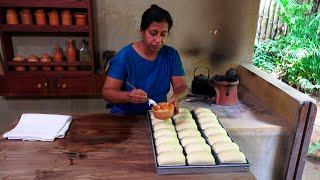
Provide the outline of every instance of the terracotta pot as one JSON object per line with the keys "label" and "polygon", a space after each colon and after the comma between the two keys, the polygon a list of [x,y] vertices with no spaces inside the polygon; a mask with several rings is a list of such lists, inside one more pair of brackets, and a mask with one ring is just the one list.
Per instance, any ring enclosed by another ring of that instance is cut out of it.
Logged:
{"label": "terracotta pot", "polygon": [[33,18],[31,12],[31,10],[29,9],[22,9],[21,14],[21,20],[22,24],[33,24]]}
{"label": "terracotta pot", "polygon": [[[42,56],[40,61],[42,62],[49,63],[51,62],[50,56],[46,53],[45,52]],[[42,69],[44,71],[51,71],[51,67],[49,66],[43,66]]]}
{"label": "terracotta pot", "polygon": [[[26,60],[25,57],[21,56],[22,55],[18,55],[16,56],[12,59],[12,60],[16,62],[24,62]],[[15,70],[18,71],[26,71],[26,68],[23,66],[15,66]]]}
{"label": "terracotta pot", "polygon": [[47,24],[47,20],[46,15],[44,11],[45,10],[40,9],[38,11],[37,9],[35,14],[36,20],[36,24],[39,25],[45,25]]}
{"label": "terracotta pot", "polygon": [[[53,62],[59,62],[57,63],[63,62],[64,57],[63,56],[63,55],[60,51],[60,49],[57,45],[56,50],[56,52],[54,56],[53,57]],[[64,67],[60,66],[55,66],[54,69],[56,71],[63,71],[64,69]]]}
{"label": "terracotta pot", "polygon": [[[34,54],[31,54],[28,58],[28,60],[27,61],[31,63],[34,62],[39,62],[38,56],[37,58]],[[29,66],[29,70],[32,71],[38,71],[38,67],[36,66]]]}
{"label": "terracotta pot", "polygon": [[60,18],[58,12],[54,10],[53,9],[50,13],[49,11],[49,24],[52,25],[60,25]]}
{"label": "terracotta pot", "polygon": [[75,14],[74,17],[75,15],[76,25],[87,25],[87,15],[85,14]]}
{"label": "terracotta pot", "polygon": [[18,16],[15,9],[7,9],[7,10],[6,18],[7,24],[19,24]]}
{"label": "terracotta pot", "polygon": [[216,95],[216,104],[228,106],[236,104],[239,100],[237,94],[237,85],[239,84],[239,80],[237,78],[225,76],[219,76],[217,75],[210,79],[210,85],[212,85],[214,87]]}
{"label": "terracotta pot", "polygon": [[[67,63],[68,62],[76,62],[77,60],[77,49],[74,47],[73,42],[73,41],[70,37],[69,39],[69,44],[66,50]],[[68,66],[67,68],[69,71],[73,71],[77,70],[77,67],[72,66]]]}
{"label": "terracotta pot", "polygon": [[72,18],[71,11],[69,10],[65,10],[61,12],[62,24],[63,25],[72,25]]}

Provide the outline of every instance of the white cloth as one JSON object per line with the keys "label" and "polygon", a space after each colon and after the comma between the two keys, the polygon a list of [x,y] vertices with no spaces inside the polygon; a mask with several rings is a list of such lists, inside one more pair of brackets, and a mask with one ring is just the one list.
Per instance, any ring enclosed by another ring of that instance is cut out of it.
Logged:
{"label": "white cloth", "polygon": [[13,139],[20,139],[24,140],[33,141],[39,140],[40,141],[54,141],[55,138],[64,138],[65,134],[69,128],[72,120],[72,116],[65,115],[47,114],[35,114],[30,113],[26,114],[22,114],[22,115],[16,127],[3,135],[4,138]]}

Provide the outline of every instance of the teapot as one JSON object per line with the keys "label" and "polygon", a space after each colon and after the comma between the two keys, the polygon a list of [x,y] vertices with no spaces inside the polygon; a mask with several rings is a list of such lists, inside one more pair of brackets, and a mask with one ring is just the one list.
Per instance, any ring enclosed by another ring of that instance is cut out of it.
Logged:
{"label": "teapot", "polygon": [[[208,68],[204,66],[198,66],[194,71],[194,78],[192,82],[191,92],[194,94],[205,95],[213,96],[215,91],[214,90],[209,84],[209,78],[210,72],[209,68]],[[208,72],[207,76],[206,76],[202,74],[196,76],[195,74],[197,69],[199,69],[200,68],[206,68]]]}

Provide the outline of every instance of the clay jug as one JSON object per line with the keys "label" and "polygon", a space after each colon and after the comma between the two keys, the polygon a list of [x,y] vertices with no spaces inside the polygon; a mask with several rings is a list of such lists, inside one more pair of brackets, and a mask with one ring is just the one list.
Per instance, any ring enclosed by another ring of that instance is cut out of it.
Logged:
{"label": "clay jug", "polygon": [[33,24],[33,18],[31,12],[31,10],[29,9],[22,9],[21,14],[21,20],[22,24]]}
{"label": "clay jug", "polygon": [[65,10],[61,12],[62,25],[72,25],[72,18],[71,11],[69,10]]}
{"label": "clay jug", "polygon": [[52,25],[60,25],[60,18],[58,12],[54,10],[53,9],[50,13],[49,11],[49,24]]}
{"label": "clay jug", "polygon": [[[43,62],[47,63],[51,62],[50,56],[46,53],[45,52],[42,56],[40,61]],[[44,71],[51,71],[51,67],[49,66],[43,66],[42,69]]]}
{"label": "clay jug", "polygon": [[[67,63],[68,62],[76,62],[77,60],[77,50],[75,46],[74,48],[73,41],[70,37],[69,39],[69,44],[66,50]],[[67,70],[68,69],[70,71],[78,70],[77,69],[77,67],[73,66],[68,66]]]}
{"label": "clay jug", "polygon": [[7,10],[6,18],[7,24],[19,24],[18,16],[15,9],[7,9]]}
{"label": "clay jug", "polygon": [[[63,55],[60,51],[59,45],[58,47],[57,45],[55,55],[53,57],[53,61],[58,63],[63,62]],[[61,66],[55,66],[55,71],[62,71],[65,69]]]}
{"label": "clay jug", "polygon": [[36,24],[39,25],[46,25],[47,23],[46,15],[44,11],[45,10],[40,9],[38,11],[37,9],[35,14],[36,18]]}

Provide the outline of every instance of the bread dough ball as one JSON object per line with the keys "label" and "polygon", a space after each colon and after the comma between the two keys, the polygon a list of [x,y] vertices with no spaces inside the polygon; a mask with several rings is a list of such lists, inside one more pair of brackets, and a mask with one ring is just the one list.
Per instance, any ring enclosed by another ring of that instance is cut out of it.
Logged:
{"label": "bread dough ball", "polygon": [[192,119],[192,114],[190,112],[186,111],[184,112],[179,112],[177,115],[173,116],[173,119],[175,119],[179,117],[185,116],[186,117],[191,117]]}
{"label": "bread dough ball", "polygon": [[157,138],[165,135],[168,136],[172,136],[177,137],[177,132],[174,130],[166,128],[167,129],[160,129],[156,131],[154,131],[154,138],[157,139]]}
{"label": "bread dough ball", "polygon": [[189,109],[180,107],[179,109],[179,113],[184,112],[190,112]]}
{"label": "bread dough ball", "polygon": [[164,128],[175,130],[175,128],[173,124],[162,123],[158,123],[153,126],[153,130],[156,131],[162,129],[166,129]]}
{"label": "bread dough ball", "polygon": [[200,125],[201,124],[202,124],[209,121],[213,121],[218,123],[219,122],[216,117],[208,116],[204,116],[199,118],[198,116],[197,119]]}
{"label": "bread dough ball", "polygon": [[217,134],[209,136],[208,137],[208,141],[211,146],[215,143],[225,141],[232,142],[230,137],[228,135],[224,134]]}
{"label": "bread dough ball", "polygon": [[222,163],[245,163],[247,162],[244,154],[241,152],[237,150],[226,150],[228,151],[223,151],[217,154],[217,155],[219,159]]}
{"label": "bread dough ball", "polygon": [[157,157],[158,164],[159,166],[172,165],[186,165],[185,160],[185,156],[180,152],[166,152],[159,154]]}
{"label": "bread dough ball", "polygon": [[207,116],[211,117],[216,118],[216,115],[214,113],[210,112],[201,112],[196,115],[198,119],[199,118]]}
{"label": "bread dough ball", "polygon": [[204,130],[208,128],[215,127],[220,127],[222,126],[218,123],[214,121],[210,121],[200,124],[200,127]]}
{"label": "bread dough ball", "polygon": [[190,144],[192,143],[199,142],[205,143],[205,139],[203,137],[199,136],[188,136],[190,137],[186,137],[182,139],[181,138],[181,143],[183,147],[185,147]]}
{"label": "bread dough ball", "polygon": [[193,152],[187,155],[187,161],[189,165],[213,165],[215,164],[215,160],[212,154],[206,151],[195,151],[197,152]]}
{"label": "bread dough ball", "polygon": [[191,143],[186,146],[185,149],[186,153],[189,154],[193,152],[200,151],[206,151],[210,153],[211,153],[211,148],[208,144],[201,142],[194,142],[196,143]]}
{"label": "bread dough ball", "polygon": [[157,154],[160,154],[166,152],[178,152],[183,153],[183,149],[181,145],[179,143],[173,142],[164,142],[166,143],[162,143],[157,146],[156,145]]}
{"label": "bread dough ball", "polygon": [[159,146],[160,144],[168,142],[179,143],[179,141],[177,137],[173,136],[169,136],[165,135],[166,136],[161,136],[156,139],[155,142],[156,146]]}
{"label": "bread dough ball", "polygon": [[158,123],[161,123],[172,124],[172,119],[170,118],[163,120],[155,118],[151,120],[152,125],[154,125]]}
{"label": "bread dough ball", "polygon": [[182,123],[180,122],[190,121],[194,121],[194,119],[192,117],[188,116],[181,116],[179,117],[174,119],[174,121],[176,125]]}
{"label": "bread dough ball", "polygon": [[212,112],[210,109],[202,107],[197,107],[199,108],[194,109],[194,113],[197,114],[200,112]]}
{"label": "bread dough ball", "polygon": [[176,125],[176,129],[177,131],[181,131],[187,129],[197,129],[197,126],[195,122],[193,121],[185,121],[187,122],[182,122]]}
{"label": "bread dough ball", "polygon": [[238,150],[239,152],[239,147],[236,143],[232,142],[222,141],[224,142],[219,142],[215,143],[212,145],[212,149],[217,153],[219,153],[223,151],[230,150]]}
{"label": "bread dough ball", "polygon": [[201,136],[201,133],[196,129],[186,129],[179,131],[178,134],[179,139],[182,139],[186,137],[195,136]]}
{"label": "bread dough ball", "polygon": [[227,135],[227,133],[225,129],[220,126],[221,127],[218,126],[214,127],[206,128],[204,131],[205,136],[207,137],[218,134],[223,134]]}

